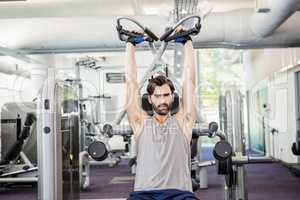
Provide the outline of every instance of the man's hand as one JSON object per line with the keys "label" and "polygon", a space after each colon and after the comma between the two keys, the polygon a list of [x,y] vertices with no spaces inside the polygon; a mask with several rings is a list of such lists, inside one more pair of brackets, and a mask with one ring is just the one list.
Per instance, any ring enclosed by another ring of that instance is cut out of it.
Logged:
{"label": "man's hand", "polygon": [[131,32],[135,34],[138,36],[131,36],[127,38],[127,42],[128,42],[134,45],[135,46],[137,44],[144,42],[145,40],[143,33],[135,31],[133,31]]}
{"label": "man's hand", "polygon": [[[175,40],[175,43],[179,43],[184,45],[186,42],[190,40],[191,41],[193,40],[191,38],[188,34],[187,36],[179,37],[178,36]],[[178,27],[175,32],[178,33],[182,32],[185,30],[181,27]]]}

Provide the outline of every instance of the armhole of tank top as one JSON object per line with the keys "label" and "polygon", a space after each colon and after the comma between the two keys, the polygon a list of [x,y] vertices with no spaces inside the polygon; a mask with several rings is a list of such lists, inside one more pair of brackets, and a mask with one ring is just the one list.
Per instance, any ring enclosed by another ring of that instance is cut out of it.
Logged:
{"label": "armhole of tank top", "polygon": [[179,128],[181,132],[184,136],[184,138],[186,139],[186,143],[187,141],[189,145],[191,141],[190,139],[189,139],[187,135],[183,130],[183,128],[180,124],[180,123],[175,115],[174,116],[174,117],[176,121],[177,125]]}
{"label": "armhole of tank top", "polygon": [[135,133],[133,136],[133,137],[136,143],[138,143],[139,139],[141,136],[143,132],[148,119],[149,119],[149,116],[145,118],[143,122],[142,127],[139,133],[139,134],[136,135]]}

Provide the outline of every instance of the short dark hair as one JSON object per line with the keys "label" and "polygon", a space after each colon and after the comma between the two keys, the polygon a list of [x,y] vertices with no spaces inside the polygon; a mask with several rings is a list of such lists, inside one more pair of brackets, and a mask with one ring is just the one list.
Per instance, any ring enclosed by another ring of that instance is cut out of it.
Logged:
{"label": "short dark hair", "polygon": [[168,84],[170,88],[172,94],[175,90],[175,88],[171,80],[169,80],[166,76],[162,75],[160,75],[154,78],[150,79],[147,87],[147,92],[150,96],[151,95],[154,93],[155,87],[165,85],[163,84]]}

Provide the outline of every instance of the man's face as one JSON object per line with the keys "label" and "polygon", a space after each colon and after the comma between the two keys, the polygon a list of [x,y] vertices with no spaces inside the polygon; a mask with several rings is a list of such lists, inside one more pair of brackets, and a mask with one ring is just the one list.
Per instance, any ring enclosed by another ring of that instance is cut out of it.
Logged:
{"label": "man's face", "polygon": [[170,112],[174,98],[171,92],[170,88],[168,84],[164,84],[164,85],[156,87],[153,94],[151,95],[150,96],[149,101],[152,105],[155,112],[156,113],[160,115],[166,115]]}

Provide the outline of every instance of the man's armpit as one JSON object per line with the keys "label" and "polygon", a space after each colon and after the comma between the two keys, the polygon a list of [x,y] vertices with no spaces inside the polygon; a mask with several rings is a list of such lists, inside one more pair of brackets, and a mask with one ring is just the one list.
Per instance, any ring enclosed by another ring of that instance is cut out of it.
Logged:
{"label": "man's armpit", "polygon": [[188,123],[194,121],[194,118],[192,114],[190,113],[184,113],[183,116],[184,123]]}

